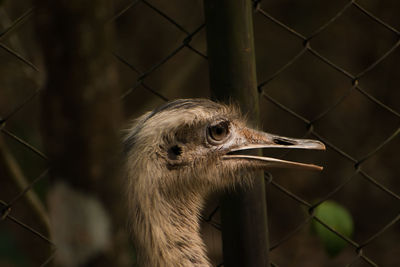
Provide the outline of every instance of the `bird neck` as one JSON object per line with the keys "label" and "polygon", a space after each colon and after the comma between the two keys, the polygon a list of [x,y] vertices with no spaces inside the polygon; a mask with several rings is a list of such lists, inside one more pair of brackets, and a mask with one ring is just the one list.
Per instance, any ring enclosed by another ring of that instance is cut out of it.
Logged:
{"label": "bird neck", "polygon": [[193,194],[180,197],[175,195],[173,198],[164,195],[157,191],[150,194],[140,196],[141,192],[137,192],[136,197],[141,197],[141,199],[133,199],[133,224],[134,234],[136,241],[140,266],[157,266],[161,267],[178,266],[210,266],[206,253],[205,246],[200,235],[199,215],[203,200],[201,196]]}

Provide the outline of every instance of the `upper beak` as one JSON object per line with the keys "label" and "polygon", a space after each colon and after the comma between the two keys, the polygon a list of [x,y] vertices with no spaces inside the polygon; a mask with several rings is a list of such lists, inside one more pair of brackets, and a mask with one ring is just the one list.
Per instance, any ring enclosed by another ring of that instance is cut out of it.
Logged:
{"label": "upper beak", "polygon": [[306,149],[325,150],[325,146],[321,141],[306,139],[298,139],[280,136],[254,130],[248,128],[244,128],[239,133],[240,137],[236,146],[233,146],[228,153],[223,156],[223,159],[228,160],[240,160],[256,168],[262,169],[266,169],[270,167],[295,168],[317,170],[322,170],[323,167],[312,164],[301,163],[297,162],[284,160],[268,157],[252,155],[247,155],[244,153],[239,153],[245,150],[264,148],[278,148],[301,149]]}

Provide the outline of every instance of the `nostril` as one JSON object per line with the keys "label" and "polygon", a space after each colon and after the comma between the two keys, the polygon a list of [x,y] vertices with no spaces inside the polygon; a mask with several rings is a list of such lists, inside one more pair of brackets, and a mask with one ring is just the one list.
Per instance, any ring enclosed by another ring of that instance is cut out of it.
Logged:
{"label": "nostril", "polygon": [[276,138],[274,139],[273,140],[273,141],[275,144],[287,146],[295,145],[295,143],[294,143],[290,140],[288,140],[280,138]]}

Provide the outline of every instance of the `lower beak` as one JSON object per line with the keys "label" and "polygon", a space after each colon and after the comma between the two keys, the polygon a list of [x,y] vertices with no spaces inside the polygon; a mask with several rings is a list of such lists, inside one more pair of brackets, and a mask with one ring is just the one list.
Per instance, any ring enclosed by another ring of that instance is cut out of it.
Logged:
{"label": "lower beak", "polygon": [[237,146],[232,147],[228,153],[223,156],[223,160],[234,160],[243,162],[244,164],[257,169],[267,169],[271,167],[306,169],[322,171],[323,167],[312,164],[309,164],[284,160],[268,157],[253,155],[249,155],[242,152],[248,150],[264,148],[276,148],[299,149],[304,149],[325,150],[325,146],[321,141],[306,139],[298,139],[280,136],[245,128],[241,130],[240,136],[242,137],[238,142]]}

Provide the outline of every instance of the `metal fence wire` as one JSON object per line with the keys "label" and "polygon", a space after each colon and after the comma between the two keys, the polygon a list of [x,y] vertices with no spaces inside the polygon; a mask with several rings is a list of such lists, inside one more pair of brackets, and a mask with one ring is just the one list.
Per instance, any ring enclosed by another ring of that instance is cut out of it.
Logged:
{"label": "metal fence wire", "polygon": [[[286,158],[316,161],[326,169],[321,174],[276,170],[265,173],[270,237],[270,259],[273,266],[400,266],[400,238],[400,187],[398,158],[400,125],[399,63],[400,59],[399,2],[391,1],[253,1],[258,85],[264,130],[284,135],[311,137],[319,139],[327,145],[327,151],[316,155],[299,153],[277,154]],[[0,5],[0,126],[0,177],[0,266],[46,266],[52,261],[56,248],[48,234],[49,224],[45,204],[48,165],[46,155],[42,152],[41,131],[39,120],[41,67],[41,59],[36,47],[32,16],[35,10],[29,1],[2,1]],[[115,0],[113,4],[116,12],[109,22],[115,24],[115,51],[110,51],[118,62],[122,91],[121,99],[127,118],[134,117],[170,99],[186,97],[209,97],[205,28],[202,1]],[[218,202],[210,200],[202,216],[205,240],[212,260],[216,266],[223,266]],[[347,209],[354,219],[354,234],[349,237],[314,214],[316,208],[329,200],[335,200]],[[315,220],[348,244],[338,256],[328,257],[322,243],[310,229],[311,222]]]}

